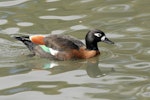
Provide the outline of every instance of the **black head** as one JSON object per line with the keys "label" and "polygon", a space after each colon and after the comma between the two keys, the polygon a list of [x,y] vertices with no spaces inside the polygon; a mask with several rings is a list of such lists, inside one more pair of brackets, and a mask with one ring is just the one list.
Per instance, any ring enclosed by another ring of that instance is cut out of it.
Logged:
{"label": "black head", "polygon": [[100,30],[96,29],[92,30],[91,30],[87,33],[86,38],[86,44],[88,49],[93,49],[91,50],[95,49],[93,50],[98,49],[97,46],[97,42],[104,42],[110,44],[114,44],[114,42],[113,42],[107,38],[104,32]]}

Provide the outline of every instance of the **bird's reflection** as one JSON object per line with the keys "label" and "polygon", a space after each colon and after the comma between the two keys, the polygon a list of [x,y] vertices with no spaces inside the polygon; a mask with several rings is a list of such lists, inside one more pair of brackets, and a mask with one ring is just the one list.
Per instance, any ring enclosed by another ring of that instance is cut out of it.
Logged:
{"label": "bird's reflection", "polygon": [[100,62],[99,57],[95,57],[90,59],[84,60],[80,60],[64,61],[57,61],[53,60],[53,61],[42,59],[32,59],[29,61],[27,61],[23,63],[16,65],[18,66],[11,67],[1,68],[4,74],[5,71],[5,74],[4,75],[0,74],[3,76],[8,76],[14,74],[12,75],[17,74],[24,74],[29,72],[33,70],[47,70],[51,73],[49,74],[52,75],[63,73],[70,71],[77,70],[84,70],[86,71],[88,76],[92,78],[96,78],[101,77],[108,74],[109,73],[114,71],[113,67],[108,69],[107,67],[107,70],[103,68],[101,68],[101,60]]}
{"label": "bird's reflection", "polygon": [[95,57],[87,60],[86,69],[87,75],[92,78],[97,78],[102,77],[116,70],[113,69],[115,68],[102,68],[101,65],[101,60],[100,62],[99,57]]}
{"label": "bird's reflection", "polygon": [[41,64],[41,61],[38,65],[38,63],[33,63],[35,64],[32,66],[36,66],[32,68],[34,69],[41,70],[49,70],[51,73],[51,75],[62,73],[74,70],[84,70],[86,71],[88,76],[92,78],[96,78],[104,76],[111,72],[115,71],[114,70],[113,68],[106,68],[108,69],[101,68],[101,60],[100,62],[99,57],[95,57],[90,59],[84,60],[80,60],[64,61],[50,61],[42,62]]}
{"label": "bird's reflection", "polygon": [[[25,74],[30,72],[34,70],[46,70],[50,72],[50,75],[54,75],[71,71],[76,70],[85,70],[87,74],[86,75],[91,78],[99,78],[109,74],[110,73],[114,71],[113,68],[105,69],[101,68],[101,62],[98,57],[95,57],[90,59],[84,60],[64,61],[53,61],[37,59],[31,60],[21,64],[15,67],[11,68],[3,68],[2,72],[3,71],[8,74],[3,74],[3,76],[14,75]],[[10,95],[26,91],[40,91],[46,94],[58,94],[60,93],[59,90],[64,88],[66,87],[62,87],[62,83],[64,86],[71,87],[78,87],[78,85],[76,84],[71,84],[61,80],[62,81],[54,81],[50,80],[52,81],[30,81],[25,82],[20,85],[8,88],[1,90],[0,91],[1,94],[6,95]],[[84,84],[81,85],[85,86]],[[52,91],[49,91],[50,90]]]}
{"label": "bird's reflection", "polygon": [[96,57],[88,60],[87,61],[86,71],[88,76],[94,78],[99,77],[105,74],[100,70],[99,65],[99,59]]}

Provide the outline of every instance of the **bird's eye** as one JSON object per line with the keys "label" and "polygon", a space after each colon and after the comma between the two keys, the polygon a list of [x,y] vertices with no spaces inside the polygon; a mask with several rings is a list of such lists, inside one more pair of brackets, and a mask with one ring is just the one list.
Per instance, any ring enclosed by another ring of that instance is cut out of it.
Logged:
{"label": "bird's eye", "polygon": [[99,33],[94,33],[94,36],[99,37],[101,37],[101,34]]}

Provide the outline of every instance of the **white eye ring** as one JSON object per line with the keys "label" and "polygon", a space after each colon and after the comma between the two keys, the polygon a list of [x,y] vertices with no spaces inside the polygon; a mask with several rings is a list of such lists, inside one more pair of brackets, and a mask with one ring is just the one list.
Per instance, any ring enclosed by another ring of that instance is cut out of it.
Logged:
{"label": "white eye ring", "polygon": [[100,39],[103,41],[105,40],[106,36],[104,36]]}
{"label": "white eye ring", "polygon": [[99,33],[95,33],[93,34],[97,37],[101,37],[101,34]]}

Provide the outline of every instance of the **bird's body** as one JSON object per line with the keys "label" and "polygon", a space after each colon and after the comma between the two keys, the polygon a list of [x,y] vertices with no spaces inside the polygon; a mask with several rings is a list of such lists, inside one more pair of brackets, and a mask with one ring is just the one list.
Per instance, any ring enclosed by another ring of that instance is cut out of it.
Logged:
{"label": "bird's body", "polygon": [[108,39],[102,31],[98,30],[92,30],[88,32],[85,38],[85,40],[86,44],[85,44],[78,39],[74,37],[67,35],[51,35],[51,34],[46,36],[42,35],[24,36],[14,37],[18,40],[22,41],[29,49],[29,50],[33,52],[33,54],[37,55],[41,57],[50,58],[61,60],[78,59],[87,59],[95,56],[99,54],[100,54],[97,44],[97,42],[99,42],[101,41],[113,44],[113,42]]}

